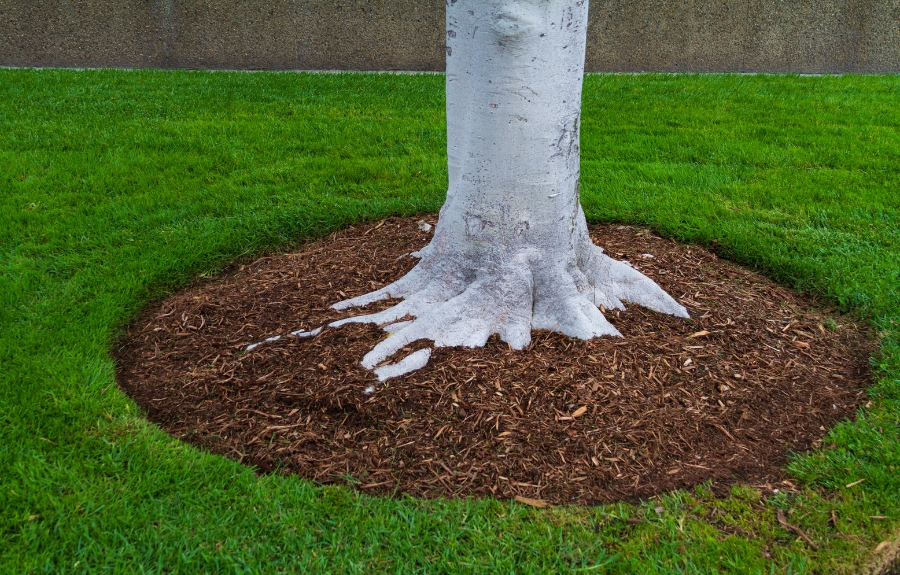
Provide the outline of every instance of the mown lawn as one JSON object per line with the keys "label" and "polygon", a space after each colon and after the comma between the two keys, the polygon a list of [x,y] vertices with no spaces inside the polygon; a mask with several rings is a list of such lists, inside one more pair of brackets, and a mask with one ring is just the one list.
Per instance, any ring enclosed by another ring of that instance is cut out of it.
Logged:
{"label": "mown lawn", "polygon": [[[880,340],[869,406],[831,431],[822,450],[795,456],[789,466],[804,494],[763,499],[752,487],[735,488],[731,497],[717,500],[704,486],[649,502],[543,510],[490,500],[440,501],[371,498],[342,487],[323,487],[288,476],[256,476],[252,470],[171,439],[146,421],[115,384],[109,350],[143,305],[238,258],[286,248],[357,221],[438,210],[446,183],[443,76],[421,75],[0,70],[0,572],[274,572],[347,573],[400,572],[783,573],[853,571],[900,526],[900,76],[809,77],[724,75],[593,75],[586,80],[583,125],[583,200],[589,220],[642,223],[681,241],[721,245],[720,253],[869,321]],[[780,507],[819,544],[815,552],[774,521]]]}

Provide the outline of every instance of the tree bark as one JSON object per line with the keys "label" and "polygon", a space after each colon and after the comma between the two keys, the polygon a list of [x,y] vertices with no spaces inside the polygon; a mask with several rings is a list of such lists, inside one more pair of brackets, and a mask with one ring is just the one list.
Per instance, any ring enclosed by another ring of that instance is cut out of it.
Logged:
{"label": "tree bark", "polygon": [[[361,362],[373,369],[409,343],[421,339],[432,339],[436,346],[481,346],[495,333],[517,350],[529,345],[532,329],[546,329],[583,339],[605,335],[620,335],[598,309],[624,309],[623,300],[686,318],[686,310],[650,280],[625,263],[611,259],[590,241],[579,197],[579,133],[588,8],[588,0],[447,0],[447,65],[446,78],[449,186],[432,242],[417,254],[421,261],[409,274],[383,289],[334,305],[338,310],[391,297],[405,300],[384,312],[340,320],[335,326],[350,322],[377,322],[393,335],[377,345]],[[381,380],[424,366],[429,353],[423,350],[395,364],[375,369]]]}

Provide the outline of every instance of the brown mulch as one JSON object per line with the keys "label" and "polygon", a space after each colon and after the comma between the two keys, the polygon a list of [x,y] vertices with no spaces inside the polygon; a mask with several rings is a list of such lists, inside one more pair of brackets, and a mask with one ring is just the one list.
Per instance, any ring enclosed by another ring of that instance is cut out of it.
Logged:
{"label": "brown mulch", "polygon": [[625,337],[578,341],[552,332],[535,332],[530,348],[516,352],[494,337],[483,349],[438,348],[424,369],[384,383],[370,396],[363,391],[378,380],[358,362],[385,334],[376,325],[350,325],[304,339],[285,337],[245,353],[247,346],[277,334],[315,327],[360,311],[334,312],[329,304],[378,288],[409,270],[417,260],[403,255],[425,245],[432,234],[418,230],[415,219],[393,218],[379,223],[357,226],[305,246],[296,253],[263,258],[193,286],[151,307],[132,325],[116,353],[119,383],[152,420],[176,437],[267,471],[291,472],[321,483],[347,483],[374,495],[404,493],[427,497],[488,496],[583,504],[642,497],[711,480],[720,487],[740,482],[771,487],[787,478],[782,470],[787,454],[818,446],[828,426],[853,415],[870,380],[867,360],[873,345],[859,325],[815,310],[809,300],[697,247],[679,245],[634,227],[609,225],[592,227],[593,240],[615,258],[628,260],[686,305],[693,319],[678,319],[633,306],[625,312],[606,314]]}

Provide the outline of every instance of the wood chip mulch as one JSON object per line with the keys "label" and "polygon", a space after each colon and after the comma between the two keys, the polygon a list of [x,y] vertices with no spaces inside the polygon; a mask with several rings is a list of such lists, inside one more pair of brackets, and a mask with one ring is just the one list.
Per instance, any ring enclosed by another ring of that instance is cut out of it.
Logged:
{"label": "wood chip mulch", "polygon": [[[385,335],[376,325],[350,325],[309,338],[284,337],[246,352],[247,345],[361,312],[334,312],[328,305],[392,282],[416,263],[407,253],[424,246],[432,235],[417,228],[417,218],[391,220],[354,227],[307,245],[296,253],[265,257],[188,288],[150,307],[131,327],[115,353],[120,384],[154,422],[176,437],[268,472],[292,472],[319,483],[346,483],[371,494],[409,494],[426,497],[514,497],[533,504],[589,504],[649,496],[711,480],[717,486],[745,483],[770,487],[788,478],[781,469],[789,453],[818,447],[827,427],[854,414],[871,379],[867,359],[874,345],[861,328],[848,320],[816,311],[809,300],[697,247],[679,245],[636,227],[610,225],[592,227],[593,240],[615,258],[628,260],[688,307],[692,320],[677,319],[631,305],[626,312],[606,314],[625,337],[578,341],[552,332],[535,332],[530,348],[516,352],[494,337],[483,349],[438,348],[425,368],[381,385],[358,361]],[[390,303],[380,302],[366,309],[382,309]]]}

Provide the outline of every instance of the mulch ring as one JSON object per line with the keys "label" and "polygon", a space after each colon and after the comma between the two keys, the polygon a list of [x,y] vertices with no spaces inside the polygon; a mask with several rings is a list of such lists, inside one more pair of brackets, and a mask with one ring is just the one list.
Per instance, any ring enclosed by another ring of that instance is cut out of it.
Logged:
{"label": "mulch ring", "polygon": [[[295,473],[319,483],[346,483],[373,495],[405,493],[426,497],[492,496],[541,504],[588,504],[649,496],[711,480],[715,486],[745,483],[772,488],[791,484],[782,470],[787,454],[818,446],[827,427],[854,414],[870,381],[867,359],[874,345],[859,325],[815,310],[807,299],[696,247],[680,245],[633,226],[593,226],[592,239],[614,257],[629,261],[688,307],[692,320],[669,317],[636,306],[607,315],[625,337],[580,341],[547,331],[534,332],[531,347],[517,352],[493,337],[483,349],[438,348],[425,368],[381,385],[358,361],[385,335],[377,326],[352,324],[308,338],[284,337],[245,352],[249,344],[301,329],[309,330],[354,313],[329,310],[334,301],[368,292],[398,278],[416,263],[407,253],[426,245],[432,233],[418,230],[416,219],[395,219],[354,227],[307,245],[296,253],[263,258],[191,287],[149,308],[132,327],[116,352],[119,383],[153,421],[178,438],[269,472]],[[368,309],[383,309],[391,302],[379,302]]]}

